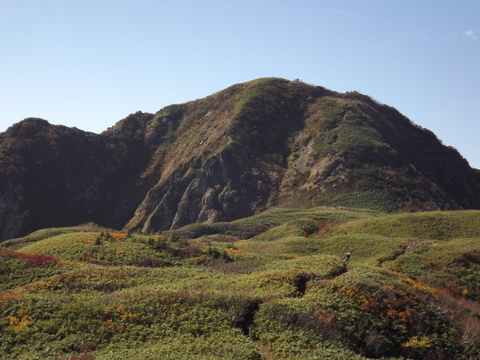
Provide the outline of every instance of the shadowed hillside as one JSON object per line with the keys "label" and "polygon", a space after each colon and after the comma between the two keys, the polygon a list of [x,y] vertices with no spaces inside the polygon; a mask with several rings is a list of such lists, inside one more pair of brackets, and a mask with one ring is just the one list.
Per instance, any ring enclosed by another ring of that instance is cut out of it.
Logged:
{"label": "shadowed hillside", "polygon": [[393,108],[379,103],[357,92],[339,93],[301,82],[274,78],[266,78],[235,85],[205,98],[183,104],[167,106],[155,114],[134,113],[101,134],[87,133],[77,129],[51,125],[45,120],[30,118],[16,124],[0,135],[0,236],[3,240],[24,235],[40,228],[76,225],[91,222],[117,229],[150,231],[174,229],[196,222],[209,223],[230,221],[253,215],[275,206],[305,209],[323,205],[360,207],[386,212],[429,210],[480,209],[480,175],[455,149],[442,145],[433,133],[414,124]]}

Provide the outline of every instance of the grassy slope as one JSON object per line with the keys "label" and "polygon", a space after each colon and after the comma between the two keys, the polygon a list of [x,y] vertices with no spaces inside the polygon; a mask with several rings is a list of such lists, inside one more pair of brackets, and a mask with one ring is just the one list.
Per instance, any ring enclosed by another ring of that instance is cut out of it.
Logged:
{"label": "grassy slope", "polygon": [[[299,211],[276,209],[248,218],[228,223],[190,225],[174,233],[156,234],[126,234],[88,226],[76,228],[46,229],[2,244],[0,255],[0,352],[2,359],[178,359],[362,359],[366,358],[425,359],[476,359],[480,353],[480,288],[478,278],[480,274],[480,211],[438,212],[390,215],[365,210],[317,208]],[[345,251],[352,252],[351,263],[344,267],[342,258]]]}

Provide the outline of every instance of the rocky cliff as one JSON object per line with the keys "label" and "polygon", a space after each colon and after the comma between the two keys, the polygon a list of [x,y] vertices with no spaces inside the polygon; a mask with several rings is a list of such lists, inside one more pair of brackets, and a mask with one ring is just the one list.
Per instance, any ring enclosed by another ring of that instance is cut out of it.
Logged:
{"label": "rocky cliff", "polygon": [[235,85],[203,99],[164,108],[155,114],[134,113],[99,135],[50,124],[44,120],[30,118],[16,124],[0,135],[0,238],[4,240],[23,235],[39,228],[74,225],[89,222],[124,230],[165,230],[196,222],[228,221],[254,214],[274,206],[302,208],[322,205],[362,207],[386,212],[480,208],[480,172],[469,165],[455,149],[443,145],[433,133],[416,125],[393,108],[376,102],[369,97],[356,92],[339,93],[301,82],[274,78],[268,78]]}

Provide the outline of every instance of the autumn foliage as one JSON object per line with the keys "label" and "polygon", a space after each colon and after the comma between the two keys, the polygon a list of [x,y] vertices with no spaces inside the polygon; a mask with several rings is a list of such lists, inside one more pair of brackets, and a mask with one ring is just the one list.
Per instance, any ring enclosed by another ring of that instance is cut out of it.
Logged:
{"label": "autumn foliage", "polygon": [[48,255],[38,254],[31,254],[33,255],[28,254],[11,251],[7,251],[3,250],[4,251],[0,251],[0,257],[8,257],[18,259],[24,259],[26,267],[31,268],[48,264],[54,264],[59,262],[59,260],[53,257]]}

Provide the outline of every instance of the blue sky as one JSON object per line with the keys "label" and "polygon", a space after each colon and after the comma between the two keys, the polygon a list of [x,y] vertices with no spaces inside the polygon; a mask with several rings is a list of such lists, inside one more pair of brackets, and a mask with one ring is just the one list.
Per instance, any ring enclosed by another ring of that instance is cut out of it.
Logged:
{"label": "blue sky", "polygon": [[135,111],[155,112],[168,105],[202,98],[236,83],[272,76],[300,80],[341,92],[357,90],[397,109],[416,123],[431,130],[447,145],[457,148],[473,167],[480,168],[479,137],[480,126],[480,1],[468,0],[180,0],[0,0],[0,131],[27,117],[41,117],[53,124],[61,124],[99,133]]}

